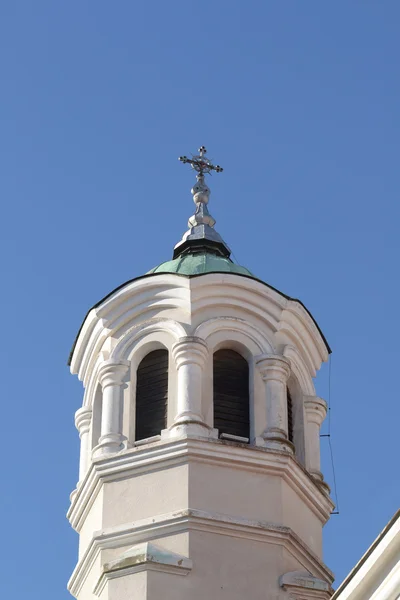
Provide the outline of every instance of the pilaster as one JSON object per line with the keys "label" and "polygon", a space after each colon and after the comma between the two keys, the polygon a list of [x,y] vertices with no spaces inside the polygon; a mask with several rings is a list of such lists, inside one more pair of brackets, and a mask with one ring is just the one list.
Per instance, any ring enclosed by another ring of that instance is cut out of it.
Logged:
{"label": "pilaster", "polygon": [[78,431],[81,442],[80,452],[79,475],[79,481],[82,481],[88,469],[90,462],[90,429],[92,417],[92,411],[90,407],[83,406],[75,412],[75,425]]}
{"label": "pilaster", "polygon": [[126,444],[126,439],[122,432],[122,409],[123,397],[122,392],[125,385],[125,378],[130,366],[129,361],[119,361],[105,360],[99,368],[98,377],[102,390],[102,404],[101,435],[99,439],[99,443],[93,451],[93,456],[97,457],[118,452],[124,448]]}
{"label": "pilaster", "polygon": [[290,361],[281,355],[273,355],[269,354],[257,357],[256,364],[265,384],[265,396],[266,418],[267,427],[262,436],[262,440],[256,440],[267,448],[283,450],[293,453],[293,446],[288,437],[287,404],[287,381],[290,375]]}
{"label": "pilaster", "polygon": [[175,415],[174,422],[169,432],[169,437],[192,434],[193,435],[208,435],[210,431],[209,426],[205,423],[202,411],[202,392],[204,367],[208,356],[208,348],[206,342],[201,338],[193,336],[188,336],[180,339],[172,348],[172,356],[175,362],[177,370],[177,414]]}
{"label": "pilaster", "polygon": [[329,486],[324,482],[324,478],[320,468],[320,427],[327,414],[327,402],[318,396],[305,396],[304,403],[306,426],[306,466],[308,470],[317,483],[329,492]]}

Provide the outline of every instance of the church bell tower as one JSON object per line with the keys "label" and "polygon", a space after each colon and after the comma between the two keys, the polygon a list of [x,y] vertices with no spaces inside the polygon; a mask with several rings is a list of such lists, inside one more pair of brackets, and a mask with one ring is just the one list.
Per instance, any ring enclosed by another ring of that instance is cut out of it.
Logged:
{"label": "church bell tower", "polygon": [[81,441],[79,481],[72,494],[68,518],[79,535],[79,557],[69,583],[69,591],[78,600],[306,600],[331,598],[333,575],[322,561],[322,529],[334,508],[320,468],[320,427],[327,410],[325,401],[316,395],[313,379],[331,351],[320,329],[304,305],[268,285],[230,259],[230,249],[216,231],[208,207],[210,191],[204,179],[209,171],[221,172],[222,168],[211,163],[203,146],[197,156],[179,158],[195,170],[197,180],[192,190],[195,210],[183,239],[175,246],[172,259],[117,288],[92,308],[85,317],[70,355],[71,372],[78,375],[84,386],[83,404],[74,417]]}

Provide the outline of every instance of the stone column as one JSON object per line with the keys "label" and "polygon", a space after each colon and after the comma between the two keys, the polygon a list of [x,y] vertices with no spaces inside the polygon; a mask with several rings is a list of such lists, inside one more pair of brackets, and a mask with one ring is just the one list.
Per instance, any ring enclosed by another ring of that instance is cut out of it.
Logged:
{"label": "stone column", "polygon": [[75,425],[78,430],[81,442],[80,453],[79,476],[79,483],[83,480],[88,470],[90,463],[90,429],[92,417],[92,411],[90,407],[83,406],[75,412]]}
{"label": "stone column", "polygon": [[256,358],[256,363],[259,370],[265,383],[266,407],[266,419],[267,427],[262,436],[264,446],[275,449],[282,449],[293,453],[293,445],[288,439],[287,404],[287,383],[290,373],[290,361],[281,355],[263,355]]}
{"label": "stone column", "polygon": [[124,448],[126,440],[122,433],[122,414],[123,394],[124,380],[130,365],[129,361],[123,361],[115,362],[111,360],[106,360],[100,367],[98,376],[102,389],[102,405],[101,434],[98,445],[94,450],[95,457],[116,453]]}
{"label": "stone column", "polygon": [[327,404],[322,398],[315,396],[305,396],[304,401],[306,428],[305,434],[306,440],[306,468],[317,482],[323,482],[323,476],[320,470],[320,427],[327,414]]}
{"label": "stone column", "polygon": [[172,355],[177,367],[177,412],[171,429],[176,430],[175,433],[186,433],[205,435],[205,430],[209,430],[208,426],[204,421],[202,413],[202,395],[203,373],[204,367],[208,354],[208,349],[205,341],[200,338],[191,336],[182,338],[172,347]]}

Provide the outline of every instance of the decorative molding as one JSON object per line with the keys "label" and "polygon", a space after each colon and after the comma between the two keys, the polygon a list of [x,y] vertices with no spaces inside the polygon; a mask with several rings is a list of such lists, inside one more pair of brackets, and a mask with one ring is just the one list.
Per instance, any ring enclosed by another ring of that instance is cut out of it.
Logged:
{"label": "decorative molding", "polygon": [[307,445],[306,450],[306,466],[311,475],[319,486],[329,494],[330,490],[329,486],[324,480],[323,475],[320,470],[321,466],[320,455],[320,427],[327,414],[327,402],[318,396],[305,396],[303,401],[305,416],[305,425],[306,441]]}
{"label": "decorative molding", "polygon": [[304,401],[304,406],[307,416],[307,422],[314,423],[320,427],[325,418],[327,414],[327,402],[323,399],[317,396],[305,396]]}
{"label": "decorative molding", "polygon": [[144,438],[136,441],[132,444],[136,447],[142,446],[154,443],[155,442],[157,442],[161,440],[161,435],[155,435],[148,438]]}
{"label": "decorative molding", "polygon": [[[85,385],[89,378],[97,354],[101,351],[105,341],[109,338],[119,340],[125,337],[126,331],[135,326],[140,317],[141,323],[157,321],[153,318],[154,310],[158,312],[176,310],[182,315],[189,311],[190,299],[189,280],[168,275],[139,279],[117,290],[89,312],[79,333],[71,360],[71,372],[78,374],[79,379],[83,381]],[[159,320],[169,320],[160,318]]]}
{"label": "decorative molding", "polygon": [[187,335],[183,326],[178,322],[172,319],[162,318],[155,318],[134,325],[127,331],[124,334],[120,339],[113,350],[112,355],[115,359],[127,358],[131,348],[134,343],[139,341],[152,333],[159,333],[161,332],[169,334],[173,342],[175,342]]}
{"label": "decorative molding", "polygon": [[75,414],[75,425],[79,433],[80,438],[81,436],[89,431],[92,417],[92,411],[91,407],[83,406],[77,410]]}
{"label": "decorative molding", "polygon": [[291,370],[297,380],[304,395],[308,395],[310,396],[315,395],[315,387],[308,368],[300,353],[294,345],[286,345],[283,352],[283,356],[289,360],[291,365]]}
{"label": "decorative molding", "polygon": [[98,371],[98,379],[102,388],[103,392],[109,386],[121,386],[128,371],[130,366],[130,362],[125,360],[120,360],[116,361],[112,359],[108,359],[100,364]]}
{"label": "decorative molding", "polygon": [[201,337],[206,340],[215,333],[223,331],[232,332],[236,332],[245,338],[249,338],[254,343],[258,349],[258,353],[262,354],[263,353],[274,352],[274,349],[267,336],[253,325],[244,319],[229,317],[214,317],[202,322],[195,330],[194,335]]}
{"label": "decorative molding", "polygon": [[[256,344],[263,346],[261,352],[270,351],[275,342],[273,335],[279,333],[283,343],[289,343],[296,347],[311,376],[314,376],[322,361],[327,361],[328,351],[324,340],[310,315],[298,301],[291,300],[260,282],[250,278],[232,274],[209,273],[200,277],[188,278],[172,274],[159,274],[135,280],[122,287],[89,312],[78,336],[71,361],[71,370],[87,385],[99,353],[106,349],[123,358],[125,344],[132,343],[134,336],[145,336],[149,325],[168,331],[168,322],[175,324],[170,331],[176,338],[192,334],[198,335],[203,323],[211,322],[215,307],[226,313],[226,317],[234,320],[243,334],[243,323]],[[196,314],[196,328],[193,332],[183,325],[191,322]],[[261,328],[255,332],[259,323]]]}
{"label": "decorative molding", "polygon": [[186,364],[195,364],[203,368],[208,356],[208,348],[205,341],[199,337],[195,336],[184,336],[175,343],[172,348],[172,355],[178,369]]}
{"label": "decorative molding", "polygon": [[287,303],[286,310],[294,315],[301,323],[304,329],[304,330],[313,341],[315,345],[315,353],[318,353],[318,359],[325,362],[328,360],[329,356],[327,345],[316,325],[315,321],[310,316],[310,315],[304,306],[296,300],[290,299]]}
{"label": "decorative molding", "polygon": [[286,311],[283,311],[282,316],[291,317],[288,319],[283,318],[279,323],[277,327],[277,332],[284,335],[283,339],[288,338],[290,341],[290,345],[295,345],[298,349],[307,367],[308,372],[313,379],[316,375],[316,372],[322,362],[321,360],[317,366],[309,346],[304,338],[305,331],[301,326],[296,328],[296,324],[292,314]]}
{"label": "decorative molding", "polygon": [[331,587],[332,579],[329,583],[324,580],[314,576],[307,572],[293,571],[295,572],[288,572],[280,577],[279,583],[282,588],[290,593],[290,597],[296,600],[328,600],[332,595],[333,591]]}
{"label": "decorative molding", "polygon": [[150,570],[176,574],[185,576],[189,573],[193,566],[192,562],[189,558],[162,548],[150,542],[144,542],[134,546],[122,554],[116,559],[104,565],[98,581],[93,590],[94,595],[100,596],[106,584],[110,580],[143,571]]}
{"label": "decorative molding", "polygon": [[304,569],[316,573],[318,577],[333,582],[333,574],[290,528],[257,520],[241,519],[215,513],[210,513],[193,509],[188,509],[144,519],[131,523],[95,532],[89,546],[74,570],[68,584],[68,588],[72,595],[77,596],[85,581],[87,576],[102,550],[123,547],[129,545],[139,544],[153,539],[195,531],[199,531],[239,538],[249,539],[282,546],[299,562],[303,565]]}
{"label": "decorative molding", "polygon": [[219,437],[223,440],[228,440],[241,443],[249,443],[249,438],[226,433],[221,433]]}
{"label": "decorative molding", "polygon": [[175,465],[187,464],[190,460],[216,465],[228,465],[234,468],[274,475],[282,477],[307,505],[323,524],[327,521],[334,506],[328,495],[319,489],[312,477],[293,456],[288,453],[250,445],[244,446],[238,443],[214,439],[185,437],[180,439],[163,440],[148,445],[128,449],[109,457],[94,460],[71,503],[67,516],[75,530],[79,531],[104,481],[113,481]]}
{"label": "decorative molding", "polygon": [[290,361],[282,355],[270,354],[264,354],[256,357],[256,364],[264,381],[271,380],[276,380],[286,385],[286,383],[291,373]]}

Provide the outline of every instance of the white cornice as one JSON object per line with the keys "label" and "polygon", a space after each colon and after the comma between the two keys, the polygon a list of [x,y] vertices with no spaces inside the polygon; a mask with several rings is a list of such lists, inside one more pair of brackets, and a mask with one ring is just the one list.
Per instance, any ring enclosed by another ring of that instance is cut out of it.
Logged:
{"label": "white cornice", "polygon": [[209,464],[228,465],[234,468],[274,475],[282,477],[302,499],[323,524],[328,520],[334,505],[328,496],[322,492],[308,473],[291,454],[232,442],[199,438],[183,438],[166,441],[162,441],[126,450],[109,458],[95,460],[74,496],[67,515],[73,527],[79,532],[83,522],[103,483],[134,476],[140,473],[196,461]]}
{"label": "white cornice", "polygon": [[103,566],[101,574],[93,591],[95,595],[100,596],[106,584],[109,580],[121,577],[142,571],[147,571],[151,570],[166,573],[171,573],[184,576],[188,574],[192,568],[192,561],[185,556],[172,552],[150,542],[145,542],[140,544],[136,544],[117,558]]}
{"label": "white cornice", "polygon": [[191,279],[172,274],[159,274],[134,281],[118,290],[98,306],[91,310],[86,318],[78,337],[71,361],[71,371],[79,376],[84,382],[88,381],[98,353],[102,351],[108,339],[118,340],[125,336],[127,330],[138,323],[151,320],[155,317],[169,319],[185,325],[186,335],[195,335],[193,330],[201,321],[203,313],[206,321],[215,308],[225,311],[227,316],[242,318],[251,324],[264,323],[264,335],[271,336],[278,332],[285,336],[296,346],[309,370],[310,376],[314,376],[322,361],[327,361],[328,351],[324,340],[311,316],[299,302],[291,300],[260,282],[253,279],[233,274],[210,273],[197,278]]}
{"label": "white cornice", "polygon": [[102,530],[95,533],[87,549],[75,569],[69,581],[68,588],[73,595],[77,596],[91,568],[102,550],[113,548],[124,547],[155,539],[159,539],[168,535],[173,535],[193,531],[201,531],[239,538],[250,539],[282,546],[300,563],[305,570],[330,583],[333,581],[333,574],[290,528],[260,521],[229,517],[221,514],[189,509],[144,519],[131,524]]}
{"label": "white cornice", "polygon": [[329,600],[332,595],[331,581],[320,579],[312,575],[308,572],[295,571],[286,573],[280,577],[280,586],[284,589],[290,592],[290,598],[302,600]]}

